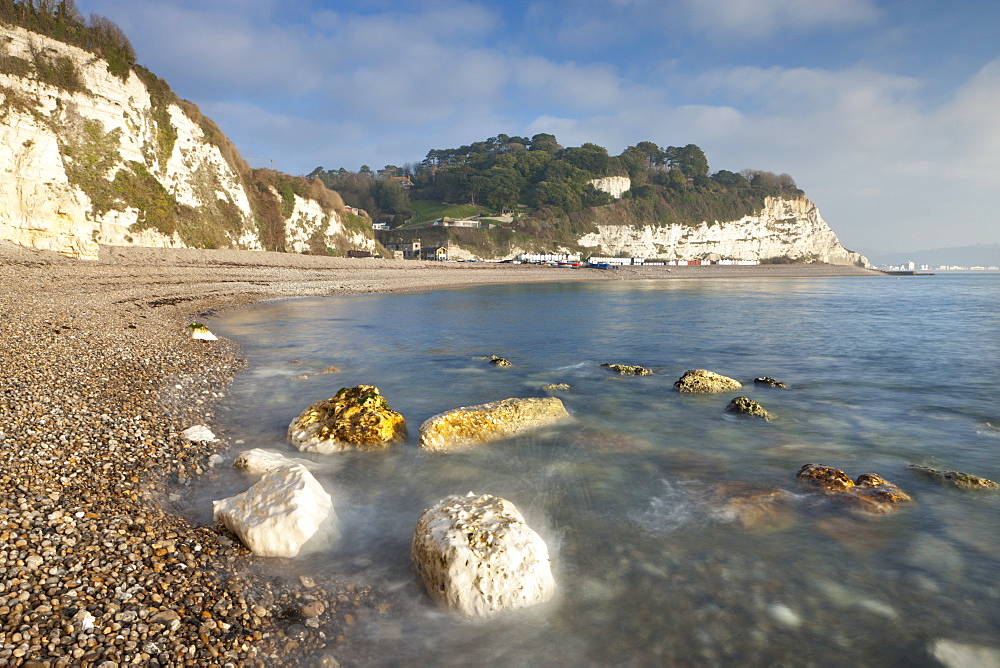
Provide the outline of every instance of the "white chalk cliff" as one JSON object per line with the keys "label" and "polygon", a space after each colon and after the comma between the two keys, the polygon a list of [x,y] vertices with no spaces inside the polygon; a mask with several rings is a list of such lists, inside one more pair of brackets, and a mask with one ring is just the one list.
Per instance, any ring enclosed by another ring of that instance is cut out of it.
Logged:
{"label": "white chalk cliff", "polygon": [[[181,102],[154,76],[133,69],[124,77],[111,73],[107,62],[89,52],[18,27],[0,27],[0,239],[81,258],[96,258],[100,244],[166,247],[222,247],[300,251],[325,248],[376,250],[370,226],[346,212],[338,196],[328,192],[319,201],[291,190],[305,186],[261,187],[224,136],[189,103]],[[55,83],[39,72],[52,64],[74,74]]]}
{"label": "white chalk cliff", "polygon": [[631,179],[627,176],[611,176],[597,179],[593,179],[587,182],[598,190],[605,192],[617,199],[621,199],[625,192],[631,190]]}
{"label": "white chalk cliff", "polygon": [[761,260],[786,256],[794,260],[823,262],[833,264],[868,266],[868,260],[861,255],[845,249],[822,217],[816,205],[807,198],[789,199],[768,196],[762,210],[734,221],[706,221],[698,225],[642,225],[602,224],[599,218],[596,223],[597,231],[583,235],[576,242],[591,250],[594,255],[642,257],[670,260],[721,259],[736,260]]}

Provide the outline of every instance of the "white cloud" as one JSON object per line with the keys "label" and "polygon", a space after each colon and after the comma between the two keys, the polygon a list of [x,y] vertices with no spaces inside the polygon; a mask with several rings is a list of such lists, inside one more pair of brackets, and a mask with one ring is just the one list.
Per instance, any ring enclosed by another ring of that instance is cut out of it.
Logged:
{"label": "white cloud", "polygon": [[873,23],[881,15],[873,0],[680,0],[694,27],[716,37],[729,39],[754,40],[773,36],[783,31],[800,32],[829,29],[836,29]]}
{"label": "white cloud", "polygon": [[[318,165],[354,168],[420,160],[429,149],[457,146],[500,133],[529,135],[551,131],[565,146],[594,141],[614,153],[645,139],[667,146],[696,143],[706,150],[712,169],[758,168],[793,174],[848,245],[892,248],[894,239],[942,235],[942,217],[960,215],[971,242],[996,240],[1000,171],[1000,126],[994,120],[1000,104],[1000,59],[988,64],[933,105],[925,102],[924,80],[869,68],[719,66],[699,73],[695,54],[658,69],[652,64],[633,79],[622,63],[564,59],[507,38],[510,30],[499,14],[466,2],[426,3],[378,12],[305,11],[301,5],[278,5],[274,0],[213,2],[133,0],[120,17],[103,10],[123,25],[153,69],[207,111],[247,155],[275,159],[277,168],[301,174]],[[554,31],[595,30],[619,40],[631,35],[616,20],[648,11],[651,26],[675,19],[681,5],[706,32],[755,39],[782,31],[810,31],[866,24],[878,18],[870,1],[712,0],[677,0],[659,5],[649,0],[614,0],[592,15],[583,11],[598,4],[581,0],[582,9],[551,25]]]}

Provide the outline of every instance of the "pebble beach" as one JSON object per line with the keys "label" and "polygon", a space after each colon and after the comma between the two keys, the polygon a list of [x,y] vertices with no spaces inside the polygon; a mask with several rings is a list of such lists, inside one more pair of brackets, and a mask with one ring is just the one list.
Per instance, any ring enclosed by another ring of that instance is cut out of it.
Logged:
{"label": "pebble beach", "polygon": [[197,341],[186,336],[187,325],[218,309],[246,306],[265,299],[445,288],[489,283],[600,280],[878,275],[862,269],[825,265],[775,265],[748,267],[623,268],[609,271],[479,263],[452,263],[316,257],[262,252],[104,248],[98,261],[80,261],[0,242],[0,567],[0,665],[29,666],[210,665],[214,666],[351,665],[351,626],[391,613],[391,601],[367,587],[309,576],[274,578],[267,567],[270,560],[253,556],[222,526],[198,526],[173,510],[172,503],[213,473],[219,455],[239,446],[226,440],[194,443],[182,437],[184,428],[212,424],[225,402],[229,383],[244,367],[239,347],[233,341]]}

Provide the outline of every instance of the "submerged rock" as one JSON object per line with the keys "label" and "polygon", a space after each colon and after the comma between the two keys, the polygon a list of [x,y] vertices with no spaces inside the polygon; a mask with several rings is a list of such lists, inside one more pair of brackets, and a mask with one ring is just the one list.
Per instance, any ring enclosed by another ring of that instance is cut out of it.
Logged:
{"label": "submerged rock", "polygon": [[703,369],[687,370],[673,386],[680,392],[693,393],[718,393],[742,388],[742,384],[737,380]]}
{"label": "submerged rock", "polygon": [[458,447],[480,444],[513,436],[562,421],[570,417],[561,400],[555,397],[542,398],[511,398],[485,404],[454,409],[429,418],[420,426],[420,446],[426,450],[443,451]]}
{"label": "submerged rock", "polygon": [[737,397],[732,400],[725,409],[728,412],[759,418],[769,422],[772,418],[771,414],[759,403],[746,397]]}
{"label": "submerged rock", "polygon": [[799,481],[809,487],[830,495],[837,500],[848,504],[854,508],[868,512],[881,514],[895,510],[900,503],[911,501],[911,497],[901,490],[894,484],[876,474],[869,473],[863,474],[853,481],[843,471],[822,465],[808,464],[803,466],[797,474]]}
{"label": "submerged rock", "polygon": [[216,336],[210,331],[208,327],[200,323],[193,323],[188,325],[188,332],[191,339],[213,341],[218,340]]}
{"label": "submerged rock", "polygon": [[778,388],[783,388],[787,389],[787,385],[785,383],[781,382],[769,377],[757,377],[753,381],[755,385],[761,385]]}
{"label": "submerged rock", "polygon": [[607,368],[621,375],[631,375],[640,376],[651,375],[652,371],[641,366],[635,365],[628,365],[613,363],[602,363],[601,367]]}
{"label": "submerged rock", "polygon": [[943,471],[927,467],[915,465],[910,465],[909,468],[935,480],[941,483],[968,490],[991,490],[995,491],[1000,490],[1000,483],[973,475],[954,471]]}
{"label": "submerged rock", "polygon": [[794,521],[790,504],[791,495],[782,489],[764,488],[744,483],[722,483],[715,488],[711,513],[713,517],[724,522],[736,524],[745,529],[756,530],[777,530],[786,528]]}
{"label": "submerged rock", "polygon": [[263,556],[292,557],[298,555],[303,545],[317,534],[333,534],[336,519],[331,498],[320,484],[303,465],[291,465],[272,470],[264,474],[258,482],[242,494],[213,502],[213,520],[222,522],[255,554]]}
{"label": "submerged rock", "polygon": [[857,554],[869,554],[886,548],[892,541],[890,535],[881,527],[877,524],[854,516],[827,516],[820,519],[812,525],[812,529],[819,532],[836,541],[849,550]]}
{"label": "submerged rock", "polygon": [[330,366],[326,368],[318,371],[300,374],[294,377],[295,380],[305,380],[317,376],[336,373],[338,373],[342,370],[335,366]]}
{"label": "submerged rock", "polygon": [[555,590],[547,547],[539,535],[527,525],[512,502],[488,494],[476,495],[471,492],[466,496],[449,496],[423,512],[417,523],[411,544],[411,559],[430,596],[450,609],[468,618],[479,618],[544,602],[551,598]]}
{"label": "submerged rock", "polygon": [[489,361],[493,366],[502,367],[512,367],[513,365],[510,361],[505,358],[494,355],[492,355]]}
{"label": "submerged rock", "polygon": [[240,453],[234,461],[233,467],[251,474],[261,474],[280,467],[299,464],[311,468],[314,463],[307,460],[288,458],[283,453],[273,450],[254,448]]}
{"label": "submerged rock", "polygon": [[391,410],[377,388],[369,385],[360,385],[353,388],[343,388],[332,398],[314,403],[290,423],[288,431],[289,440],[303,451],[328,453],[352,449],[365,450],[380,450],[407,436],[405,420],[398,412]]}
{"label": "submerged rock", "polygon": [[567,437],[573,446],[597,452],[620,453],[630,453],[647,452],[654,449],[654,445],[647,440],[617,430],[592,427],[585,427],[580,429],[574,429]]}
{"label": "submerged rock", "polygon": [[546,391],[563,391],[571,389],[571,386],[567,383],[550,383],[542,386],[542,389]]}

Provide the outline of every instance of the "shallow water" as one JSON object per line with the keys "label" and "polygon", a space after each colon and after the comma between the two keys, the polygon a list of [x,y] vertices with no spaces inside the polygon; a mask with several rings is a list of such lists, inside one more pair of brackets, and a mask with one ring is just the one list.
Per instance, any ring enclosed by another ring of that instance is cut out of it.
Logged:
{"label": "shallow water", "polygon": [[[288,300],[227,313],[211,322],[212,330],[241,341],[251,365],[233,386],[223,427],[231,438],[324,462],[321,481],[334,498],[343,533],[335,548],[274,566],[297,573],[338,574],[394,593],[399,610],[387,620],[361,626],[357,664],[453,665],[712,664],[866,665],[873,662],[935,665],[925,648],[935,638],[1000,647],[1000,494],[967,493],[936,485],[906,469],[912,463],[1000,478],[1000,276],[966,275],[934,277],[656,281],[487,287],[391,295]],[[511,499],[549,545],[559,589],[556,601],[485,623],[467,623],[441,611],[425,596],[408,560],[412,530],[421,511],[446,495],[474,490]],[[408,441],[385,454],[302,455],[285,443],[286,426],[305,406],[355,384],[375,384],[411,427]],[[471,451],[435,456],[422,455],[416,443],[420,422],[443,410],[515,396],[546,396],[542,384],[568,382],[572,389],[556,392],[577,420],[568,425]],[[835,466],[853,476],[876,471],[910,493],[916,501],[887,516],[854,515],[798,488],[794,473],[810,461]],[[675,393],[672,382],[691,368],[708,368],[745,382],[740,394],[758,400],[777,417],[770,423],[734,418],[722,410],[733,395],[692,396]],[[781,511],[750,529],[733,522],[714,491],[732,481],[789,492]],[[197,500],[196,517],[210,522],[210,500],[245,490],[252,481],[229,471]],[[603,362],[642,364],[655,372],[648,377],[616,377],[598,366]],[[754,386],[750,380],[764,374],[788,383],[790,390]],[[494,368],[478,357],[494,353],[512,360],[514,368]],[[343,371],[297,381],[296,376],[332,365]]]}

